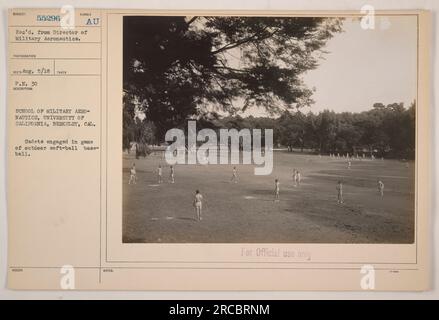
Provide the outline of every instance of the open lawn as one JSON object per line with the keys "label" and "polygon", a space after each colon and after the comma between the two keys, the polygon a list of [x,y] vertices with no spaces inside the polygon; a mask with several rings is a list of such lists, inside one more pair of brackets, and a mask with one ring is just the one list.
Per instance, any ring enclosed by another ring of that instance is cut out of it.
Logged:
{"label": "open lawn", "polygon": [[[169,167],[161,155],[151,155],[145,158],[135,159],[134,154],[123,154],[123,243],[333,243],[412,243],[414,239],[414,162],[407,163],[395,160],[352,160],[352,167],[348,170],[346,159],[334,159],[327,156],[304,155],[279,151],[274,153],[274,169],[270,176],[254,176],[253,165],[237,165],[239,182],[231,183],[233,165],[176,165],[175,170],[175,184],[169,183]],[[200,190],[204,198],[202,221],[197,221],[193,201],[196,188]],[[344,204],[337,204],[336,184],[339,179],[343,182]],[[128,185],[130,167],[135,162],[137,171],[137,184]],[[302,172],[302,184],[295,188],[292,178],[293,167]],[[280,202],[274,202],[274,178],[280,179]],[[157,168],[160,163],[163,168],[164,184],[157,184]],[[384,198],[379,195],[377,185],[378,177],[385,183]]]}

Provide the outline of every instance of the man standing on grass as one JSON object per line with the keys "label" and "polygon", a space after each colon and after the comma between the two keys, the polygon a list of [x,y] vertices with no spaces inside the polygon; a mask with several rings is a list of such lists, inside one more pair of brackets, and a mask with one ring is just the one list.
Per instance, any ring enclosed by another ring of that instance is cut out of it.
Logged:
{"label": "man standing on grass", "polygon": [[301,180],[302,176],[301,178],[301,172],[298,170],[296,170],[296,180],[297,186],[300,186]]}
{"label": "man standing on grass", "polygon": [[343,204],[343,185],[341,181],[338,181],[336,188],[337,192],[337,201],[339,204]]}
{"label": "man standing on grass", "polygon": [[297,170],[295,169],[293,169],[293,173],[292,176],[295,188],[296,186],[297,188]]}
{"label": "man standing on grass", "polygon": [[193,204],[195,208],[196,212],[197,220],[200,221],[202,220],[202,203],[203,197],[199,191],[200,190],[196,190],[195,196],[194,198],[194,202]]}
{"label": "man standing on grass", "polygon": [[384,194],[384,183],[380,180],[379,179],[377,183],[378,185],[378,190],[381,196],[382,198]]}
{"label": "man standing on grass", "polygon": [[163,182],[162,177],[162,168],[160,164],[158,167],[158,183],[161,184]]}
{"label": "man standing on grass", "polygon": [[237,171],[236,166],[233,167],[233,172],[231,180],[232,182],[236,183],[238,182]]}
{"label": "man standing on grass", "polygon": [[275,179],[275,201],[279,201],[280,188],[280,184],[278,179]]}
{"label": "man standing on grass", "polygon": [[128,184],[132,184],[130,183],[136,184],[137,177],[136,174],[136,168],[134,162],[130,170],[130,176]]}
{"label": "man standing on grass", "polygon": [[175,183],[175,173],[174,168],[171,164],[170,169],[170,181],[171,183]]}

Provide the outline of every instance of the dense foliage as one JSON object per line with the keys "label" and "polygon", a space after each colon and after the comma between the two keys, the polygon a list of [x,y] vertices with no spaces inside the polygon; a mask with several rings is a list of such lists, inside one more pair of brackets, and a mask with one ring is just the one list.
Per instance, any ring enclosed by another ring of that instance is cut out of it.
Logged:
{"label": "dense foliage", "polygon": [[[371,110],[358,113],[345,112],[337,113],[328,110],[315,114],[310,112],[306,114],[299,111],[293,112],[285,111],[279,118],[249,116],[244,118],[239,116],[220,117],[215,113],[206,113],[197,118],[197,129],[210,128],[216,130],[223,128],[247,129],[273,129],[275,146],[300,151],[309,151],[322,154],[337,153],[364,154],[396,158],[414,159],[415,149],[415,103],[408,108],[396,103],[385,106],[377,102]],[[156,136],[154,130],[138,130],[143,126],[151,123],[146,121],[137,121],[135,132],[145,132],[148,138],[137,137],[136,141],[160,143],[161,139]]]}
{"label": "dense foliage", "polygon": [[[126,16],[123,25],[123,63],[124,113],[131,117],[125,117],[124,125],[130,125],[129,120],[134,119],[136,109],[153,122],[161,137],[168,129],[183,125],[187,118],[197,115],[208,107],[232,114],[238,109],[242,111],[251,106],[261,106],[272,114],[310,104],[312,91],[303,83],[301,76],[304,72],[316,68],[326,42],[336,33],[341,31],[341,20],[336,18],[296,17],[153,17]],[[136,108],[132,108],[131,103],[136,103]]]}

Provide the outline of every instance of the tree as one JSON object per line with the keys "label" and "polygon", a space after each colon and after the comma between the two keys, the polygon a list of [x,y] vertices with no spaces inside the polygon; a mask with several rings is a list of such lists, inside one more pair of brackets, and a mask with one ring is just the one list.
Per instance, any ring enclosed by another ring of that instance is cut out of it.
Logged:
{"label": "tree", "polygon": [[295,147],[299,147],[302,152],[305,145],[305,124],[306,117],[299,111],[292,115],[289,111],[285,111],[279,118],[277,122],[278,126],[276,126],[277,130],[277,134],[279,138],[279,142],[284,146],[288,146],[291,151]]}
{"label": "tree", "polygon": [[123,99],[124,103],[123,114],[123,137],[122,141],[123,149],[129,151],[132,146],[131,145],[132,142],[136,142],[142,144],[152,144],[157,142],[156,129],[155,125],[150,120],[144,119],[139,118],[137,109],[138,101],[132,96],[128,95],[124,95]]}
{"label": "tree", "polygon": [[402,138],[406,143],[407,158],[413,159],[415,158],[416,138],[416,102],[414,101],[405,113],[404,126],[405,130],[405,134]]}
{"label": "tree", "polygon": [[122,141],[123,149],[129,151],[130,147],[131,147],[130,143],[135,140],[135,102],[133,96],[126,94],[123,97],[123,137]]}
{"label": "tree", "polygon": [[261,106],[271,113],[276,114],[282,110],[312,104],[312,91],[305,86],[300,77],[306,71],[317,67],[319,58],[328,39],[341,30],[341,20],[336,18],[293,17],[150,17],[126,16],[124,20],[123,70],[124,92],[135,96],[141,101],[140,107],[147,118],[155,123],[159,136],[163,136],[167,129],[180,126],[190,116],[197,114],[205,105],[212,105],[221,110],[232,113],[236,111],[237,105],[242,111],[251,106]]}
{"label": "tree", "polygon": [[318,114],[315,120],[315,134],[317,141],[318,146],[317,148],[320,153],[325,153],[331,150],[337,150],[336,144],[337,122],[336,115],[333,111],[325,110]]}
{"label": "tree", "polygon": [[405,108],[403,104],[397,103],[386,105],[379,103],[374,104],[371,110],[358,113],[345,112],[337,113],[327,110],[314,114],[310,111],[306,116],[299,112],[294,113],[285,112],[275,120],[274,138],[284,146],[291,147],[311,148],[320,153],[336,152],[354,154],[365,149],[370,153],[380,156],[413,159],[415,155],[415,121],[416,107],[414,101],[409,108]]}

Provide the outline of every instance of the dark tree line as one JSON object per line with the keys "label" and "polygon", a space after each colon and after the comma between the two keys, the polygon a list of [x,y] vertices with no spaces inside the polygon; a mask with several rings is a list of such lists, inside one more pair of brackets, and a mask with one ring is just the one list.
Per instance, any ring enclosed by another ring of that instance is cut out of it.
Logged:
{"label": "dark tree line", "polygon": [[[245,117],[235,116],[221,117],[215,113],[205,113],[197,118],[197,130],[208,128],[218,131],[222,129],[273,129],[275,146],[302,151],[310,151],[322,154],[335,153],[366,154],[380,157],[413,159],[415,154],[415,103],[406,109],[402,104],[394,103],[386,106],[380,103],[376,103],[371,110],[358,113],[345,112],[341,113],[325,110],[316,114],[310,112],[306,114],[299,111],[293,112],[286,111],[278,118],[264,117]],[[142,122],[138,121],[134,130],[140,134],[144,132],[151,140],[137,136],[136,141],[162,141],[156,136],[157,132],[153,129],[141,131]],[[152,124],[145,120],[144,127]]]}
{"label": "dark tree line", "polygon": [[337,153],[364,154],[396,158],[414,158],[415,152],[415,103],[406,109],[402,104],[394,103],[387,106],[377,102],[371,110],[358,113],[345,112],[341,113],[325,110],[316,114],[310,112],[306,114],[299,111],[293,113],[286,111],[278,119],[249,117],[245,118],[235,117],[227,117],[218,122],[220,126],[227,128],[271,128],[274,132],[274,143],[279,146],[286,147],[291,150],[295,149],[300,151],[309,150],[320,154]]}
{"label": "dark tree line", "polygon": [[349,152],[350,154],[363,153],[373,154],[377,156],[404,158],[413,158],[415,153],[415,104],[413,103],[408,109],[401,104],[396,103],[385,106],[380,103],[376,103],[371,110],[358,113],[345,112],[341,113],[326,110],[317,114],[309,113],[305,115],[299,111],[294,114],[287,112],[276,120],[275,135],[276,141],[282,145],[300,149],[311,149],[322,154],[333,153],[344,153]]}

